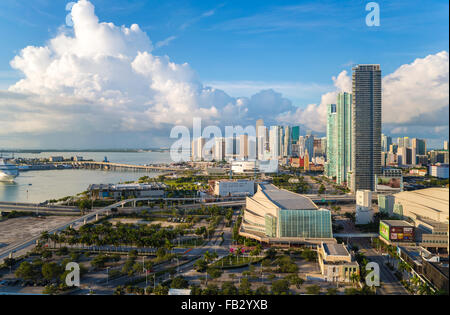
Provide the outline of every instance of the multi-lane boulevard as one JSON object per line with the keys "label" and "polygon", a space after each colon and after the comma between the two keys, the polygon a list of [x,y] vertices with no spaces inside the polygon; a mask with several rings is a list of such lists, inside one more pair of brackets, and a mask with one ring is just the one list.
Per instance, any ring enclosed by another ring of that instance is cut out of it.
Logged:
{"label": "multi-lane boulevard", "polygon": [[[241,198],[224,199],[214,198],[211,200],[205,200],[205,198],[135,198],[121,201],[106,207],[99,209],[95,209],[87,214],[76,217],[47,232],[51,234],[61,231],[70,226],[76,228],[82,225],[98,219],[100,215],[109,214],[111,210],[126,206],[127,204],[136,207],[138,202],[162,200],[167,201],[191,201],[195,204],[187,204],[176,207],[198,207],[199,205],[210,206],[220,206],[224,207],[241,206],[245,205],[245,200]],[[14,203],[0,203],[0,209],[9,210],[14,209],[17,211],[30,211],[43,212],[48,211],[61,213],[66,212],[74,214],[77,210],[72,207],[58,206],[42,206],[38,204]],[[35,235],[22,241],[14,243],[0,249],[0,263],[5,258],[12,254],[35,246],[41,235]],[[305,195],[314,201],[335,200],[339,200],[343,201],[354,200],[354,196],[348,195]]]}
{"label": "multi-lane boulevard", "polygon": [[[50,234],[52,234],[63,230],[70,226],[73,228],[77,228],[85,224],[99,219],[100,215],[112,213],[110,212],[114,209],[117,209],[128,204],[132,204],[136,205],[137,202],[142,201],[154,200],[154,198],[138,198],[132,199],[124,200],[100,209],[95,209],[87,214],[80,216],[61,224],[47,232]],[[10,255],[24,250],[33,248],[36,244],[40,237],[40,235],[35,235],[19,242],[11,244],[7,246],[0,249],[0,262]],[[243,200],[239,200],[235,201],[227,201],[221,202],[203,203],[202,205],[208,206],[215,205],[227,206],[228,207],[235,205],[239,205]],[[197,206],[201,205],[199,203]]]}

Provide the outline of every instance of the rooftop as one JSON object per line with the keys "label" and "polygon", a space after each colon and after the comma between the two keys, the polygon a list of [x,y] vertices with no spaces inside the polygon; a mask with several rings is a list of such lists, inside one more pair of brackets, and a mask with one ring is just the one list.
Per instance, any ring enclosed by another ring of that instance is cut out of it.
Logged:
{"label": "rooftop", "polygon": [[421,259],[422,257],[425,259],[429,259],[433,256],[429,251],[424,248],[420,246],[400,246],[400,249],[405,253],[418,265],[422,265]]}
{"label": "rooftop", "polygon": [[382,220],[380,221],[390,226],[399,227],[413,227],[415,226],[406,221],[402,220]]}
{"label": "rooftop", "polygon": [[326,254],[330,256],[347,256],[350,254],[349,253],[346,248],[343,244],[331,243],[323,243],[322,245]]}
{"label": "rooftop", "polygon": [[89,191],[96,190],[107,190],[111,191],[118,190],[146,190],[165,189],[167,186],[163,183],[155,183],[147,184],[135,183],[131,183],[129,184],[91,184],[88,189]]}
{"label": "rooftop", "polygon": [[421,223],[425,224],[433,228],[434,229],[441,229],[445,230],[448,229],[448,223],[444,223],[440,222],[430,219],[418,216],[416,220],[416,223],[420,224]]}
{"label": "rooftop", "polygon": [[449,188],[429,188],[425,189],[411,191],[406,191],[395,194],[396,199],[401,199],[406,201],[411,202],[424,207],[430,208],[436,211],[443,212],[449,214]]}
{"label": "rooftop", "polygon": [[286,210],[314,210],[318,208],[310,198],[288,191],[289,190],[280,189],[275,186],[271,184],[259,184],[260,190],[269,200],[275,204],[280,208]]}

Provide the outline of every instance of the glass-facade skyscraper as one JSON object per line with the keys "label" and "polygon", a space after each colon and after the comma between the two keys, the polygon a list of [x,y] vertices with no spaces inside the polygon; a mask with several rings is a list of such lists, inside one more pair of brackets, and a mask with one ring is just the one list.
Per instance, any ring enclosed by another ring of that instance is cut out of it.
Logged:
{"label": "glass-facade skyscraper", "polygon": [[352,136],[352,122],[351,118],[352,106],[352,95],[345,92],[343,93],[339,93],[337,97],[337,104],[328,104],[327,129],[327,161],[325,167],[325,175],[331,178],[335,177],[338,184],[346,183],[348,179],[348,174],[351,168]]}
{"label": "glass-facade skyscraper", "polygon": [[336,177],[336,153],[335,151],[336,147],[335,142],[336,144],[336,104],[328,104],[327,113],[327,147],[326,151],[327,161],[325,164],[324,172],[325,170],[325,175],[331,178]]}
{"label": "glass-facade skyscraper", "polygon": [[344,92],[338,94],[336,108],[336,136],[335,145],[336,147],[335,152],[336,156],[335,160],[336,166],[336,180],[337,184],[342,184],[348,180],[348,175],[351,169],[352,139],[352,94]]}
{"label": "glass-facade skyscraper", "polygon": [[382,82],[380,65],[375,65],[371,64],[367,65],[362,64],[353,68],[352,82],[353,88],[352,119],[352,150],[351,191],[364,190],[375,191],[375,176],[381,174],[381,142],[382,98]]}
{"label": "glass-facade skyscraper", "polygon": [[393,144],[392,139],[390,136],[384,135],[382,133],[382,151],[384,152],[388,152],[390,148],[390,145]]}
{"label": "glass-facade skyscraper", "polygon": [[300,136],[300,127],[298,126],[293,126],[291,129],[291,136],[292,144],[297,144]]}
{"label": "glass-facade skyscraper", "polygon": [[306,151],[308,152],[309,160],[311,163],[313,156],[314,158],[314,137],[312,134],[308,134],[305,138],[305,153]]}

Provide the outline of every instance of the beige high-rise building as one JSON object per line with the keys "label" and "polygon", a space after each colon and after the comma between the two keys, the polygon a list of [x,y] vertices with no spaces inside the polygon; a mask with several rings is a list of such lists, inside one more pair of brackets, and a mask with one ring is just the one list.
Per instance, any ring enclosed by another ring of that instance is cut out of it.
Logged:
{"label": "beige high-rise building", "polygon": [[204,158],[204,154],[203,149],[205,145],[206,141],[205,138],[201,137],[200,138],[194,139],[192,142],[191,155],[192,161],[202,161]]}
{"label": "beige high-rise building", "polygon": [[221,161],[225,160],[225,154],[226,150],[225,147],[225,143],[226,143],[224,138],[215,138],[214,150],[213,150],[214,155],[213,155],[215,160],[217,161]]}
{"label": "beige high-rise building", "polygon": [[242,135],[240,135],[239,146],[240,144],[239,158],[243,160],[248,159],[249,155],[249,142],[248,135],[244,134]]}
{"label": "beige high-rise building", "polygon": [[256,121],[256,159],[262,159],[265,150],[266,134],[266,128],[265,128],[263,119],[260,119]]}

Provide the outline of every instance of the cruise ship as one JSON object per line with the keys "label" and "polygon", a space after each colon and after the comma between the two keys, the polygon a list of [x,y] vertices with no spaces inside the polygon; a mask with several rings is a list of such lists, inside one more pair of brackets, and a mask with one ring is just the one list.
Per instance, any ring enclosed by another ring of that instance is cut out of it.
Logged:
{"label": "cruise ship", "polygon": [[2,158],[0,158],[0,181],[13,181],[19,174],[19,169],[17,165],[9,164],[7,164],[6,160]]}

